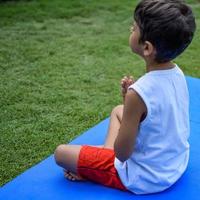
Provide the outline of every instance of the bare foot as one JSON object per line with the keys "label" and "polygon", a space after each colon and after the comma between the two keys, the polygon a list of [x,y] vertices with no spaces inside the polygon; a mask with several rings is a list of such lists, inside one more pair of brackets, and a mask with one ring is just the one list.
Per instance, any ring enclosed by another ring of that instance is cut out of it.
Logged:
{"label": "bare foot", "polygon": [[75,181],[84,181],[85,179],[80,176],[76,175],[76,174],[71,172],[64,169],[64,177],[68,179],[68,180]]}

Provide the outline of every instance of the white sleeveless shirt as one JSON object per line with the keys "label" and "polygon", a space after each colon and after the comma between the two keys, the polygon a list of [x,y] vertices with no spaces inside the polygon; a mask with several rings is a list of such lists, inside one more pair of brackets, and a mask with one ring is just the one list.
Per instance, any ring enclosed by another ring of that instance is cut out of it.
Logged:
{"label": "white sleeveless shirt", "polygon": [[159,192],[168,188],[178,180],[185,170],[187,166],[189,157],[189,146],[188,139],[190,130],[189,129],[189,96],[186,81],[183,73],[177,65],[174,69],[164,70],[150,71],[129,87],[129,89],[133,89],[140,95],[147,107],[147,115],[144,121],[140,124],[133,153],[129,159],[124,162],[122,162],[115,158],[115,167],[118,172],[122,182],[128,190],[136,194],[145,194]]}

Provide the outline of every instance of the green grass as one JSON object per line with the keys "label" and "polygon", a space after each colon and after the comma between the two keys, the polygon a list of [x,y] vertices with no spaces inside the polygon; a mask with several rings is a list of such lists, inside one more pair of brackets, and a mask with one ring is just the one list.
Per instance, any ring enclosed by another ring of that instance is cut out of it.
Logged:
{"label": "green grass", "polygon": [[[0,185],[4,184],[28,168],[37,163],[52,153],[58,144],[68,142],[81,133],[108,116],[115,105],[121,103],[119,84],[121,77],[128,74],[132,74],[137,78],[145,72],[144,64],[138,56],[132,54],[128,46],[129,28],[132,21],[132,11],[137,2],[133,0],[98,1],[88,0],[80,1],[62,0],[48,1],[36,0],[34,1],[23,1],[0,3],[0,124]],[[199,64],[200,51],[198,46],[200,30],[198,28],[192,45],[176,61],[182,68],[187,75],[200,77]],[[198,1],[188,1],[194,9],[198,27],[200,24],[200,5]]]}

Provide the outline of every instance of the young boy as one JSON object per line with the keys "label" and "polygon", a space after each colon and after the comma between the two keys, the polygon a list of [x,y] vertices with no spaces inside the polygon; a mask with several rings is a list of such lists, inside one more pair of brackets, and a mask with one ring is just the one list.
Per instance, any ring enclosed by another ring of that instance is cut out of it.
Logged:
{"label": "young boy", "polygon": [[86,179],[94,181],[110,187],[131,191],[136,194],[145,194],[159,192],[168,188],[178,180],[184,172],[187,166],[189,157],[189,146],[188,142],[189,132],[188,91],[184,75],[178,66],[171,61],[182,53],[188,46],[191,42],[195,31],[195,21],[190,7],[180,0],[142,0],[136,7],[134,15],[134,23],[129,41],[132,51],[142,57],[146,63],[146,74],[135,82],[126,77],[122,81],[122,91],[125,97],[124,105],[120,105],[113,109],[111,115],[107,138],[104,145],[100,147],[90,146],[68,145],[59,145],[55,152],[55,159],[58,165],[64,168],[65,173],[65,177],[71,180],[81,180]]}

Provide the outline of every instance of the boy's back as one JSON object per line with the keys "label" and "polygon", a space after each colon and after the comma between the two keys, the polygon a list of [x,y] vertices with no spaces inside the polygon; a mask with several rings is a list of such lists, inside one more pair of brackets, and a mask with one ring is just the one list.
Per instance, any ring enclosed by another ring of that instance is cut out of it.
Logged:
{"label": "boy's back", "polygon": [[185,78],[181,70],[177,66],[167,70],[158,70],[149,72],[142,77],[135,83],[128,88],[130,89],[134,89],[140,96],[144,102],[147,108],[147,116],[140,126],[136,142],[134,151],[130,159],[129,159],[123,164],[117,159],[115,160],[115,164],[123,184],[130,190],[137,194],[157,192],[164,190],[174,183],[183,173],[186,169],[189,157],[189,145],[187,140],[189,136],[189,107],[188,109],[189,101],[188,92]]}

